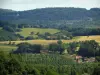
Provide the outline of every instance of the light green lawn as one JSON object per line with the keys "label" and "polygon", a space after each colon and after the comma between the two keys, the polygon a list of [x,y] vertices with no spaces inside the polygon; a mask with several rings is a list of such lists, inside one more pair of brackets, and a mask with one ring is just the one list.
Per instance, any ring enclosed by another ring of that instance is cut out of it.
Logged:
{"label": "light green lawn", "polygon": [[1,31],[2,27],[0,27],[0,29]]}
{"label": "light green lawn", "polygon": [[[21,32],[17,32],[17,34],[19,34],[25,37],[30,36],[30,32],[34,32],[35,35],[38,31],[40,34],[45,34],[43,33],[48,32],[52,34],[59,32],[61,31],[57,29],[52,29],[48,28],[50,29],[44,28],[23,28]],[[36,37],[38,36],[34,35],[32,35]]]}
{"label": "light green lawn", "polygon": [[0,51],[9,52],[16,49],[18,48],[15,46],[4,45],[0,45]]}

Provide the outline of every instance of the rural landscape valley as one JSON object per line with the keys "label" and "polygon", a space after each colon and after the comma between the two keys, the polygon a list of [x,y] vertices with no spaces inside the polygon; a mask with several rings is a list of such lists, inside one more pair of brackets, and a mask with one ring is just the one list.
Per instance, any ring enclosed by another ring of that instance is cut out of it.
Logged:
{"label": "rural landscape valley", "polygon": [[22,11],[18,11],[7,9],[0,9],[0,75],[100,75],[100,8],[92,8],[88,10],[85,8],[65,7],[52,7],[48,8],[40,8],[29,10]]}

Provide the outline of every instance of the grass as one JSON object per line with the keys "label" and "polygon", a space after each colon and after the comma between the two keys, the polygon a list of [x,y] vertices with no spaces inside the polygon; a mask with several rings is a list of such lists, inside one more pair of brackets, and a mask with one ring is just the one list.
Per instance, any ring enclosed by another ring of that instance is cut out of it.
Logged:
{"label": "grass", "polygon": [[48,28],[50,29],[44,28],[23,28],[21,32],[17,32],[17,34],[19,34],[25,37],[30,36],[30,33],[33,32],[34,32],[35,35],[32,36],[37,37],[36,33],[39,32],[41,34],[45,34],[43,33],[48,32],[52,34],[59,32],[61,31],[57,29],[52,29]]}
{"label": "grass", "polygon": [[1,45],[0,43],[0,51],[9,52],[16,49],[18,47],[14,46],[6,45]]}
{"label": "grass", "polygon": [[[93,36],[88,36],[90,37],[86,36],[78,36],[71,40],[62,40],[62,42],[67,43],[77,41],[75,42],[81,41],[90,40],[94,40],[98,42],[99,44],[100,42],[100,35],[96,36],[97,35]],[[23,41],[11,41],[16,43],[14,44],[17,44],[23,42],[27,42],[33,44],[40,44],[44,45],[52,43],[57,43],[58,40],[27,40]],[[3,41],[5,42],[0,42],[0,43],[7,44],[10,42],[8,41]]]}
{"label": "grass", "polygon": [[[52,43],[57,43],[58,40],[27,40],[23,41],[12,41],[10,42],[15,42],[15,44],[18,44],[23,42],[27,42],[31,44],[37,44],[46,45]],[[66,43],[73,42],[73,40],[62,40],[62,42]],[[9,44],[9,41],[3,41],[1,42],[0,43],[3,44]]]}
{"label": "grass", "polygon": [[98,42],[100,42],[100,35],[94,35],[92,36],[79,36],[79,38],[75,40],[83,41],[88,40],[94,40]]}
{"label": "grass", "polygon": [[2,30],[2,27],[0,27],[0,30]]}

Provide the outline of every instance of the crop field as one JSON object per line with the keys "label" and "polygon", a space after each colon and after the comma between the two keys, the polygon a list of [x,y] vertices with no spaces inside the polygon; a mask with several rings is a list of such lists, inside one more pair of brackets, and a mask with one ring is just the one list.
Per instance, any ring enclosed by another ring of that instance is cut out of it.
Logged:
{"label": "crop field", "polygon": [[[98,42],[99,44],[100,42],[100,35],[96,35],[98,36],[78,36],[74,38],[71,40],[62,40],[62,42],[67,43],[77,41],[75,42],[81,41],[90,40],[94,40]],[[23,42],[27,42],[31,44],[40,44],[44,45],[52,43],[57,43],[58,40],[26,40],[22,41],[11,41],[12,43],[15,42],[15,44],[17,44]],[[0,42],[2,44],[8,44],[10,42],[8,41],[4,41]]]}
{"label": "crop field", "polygon": [[100,42],[100,35],[96,35],[94,36],[80,36],[75,40],[81,41],[90,40],[94,40],[98,42]]}
{"label": "crop field", "polygon": [[[15,44],[24,43],[22,42],[27,42],[31,44],[37,44],[46,45],[52,43],[57,43],[58,40],[27,40],[23,41],[11,41],[12,43],[15,42]],[[73,40],[61,40],[65,43],[73,42]],[[0,44],[8,44],[10,42],[8,41],[2,41],[4,42],[0,42]]]}
{"label": "crop field", "polygon": [[33,32],[34,32],[34,35],[32,36],[36,37],[36,33],[40,32],[38,33],[43,34],[46,32],[50,32],[48,33],[53,34],[61,31],[57,29],[49,29],[45,28],[47,29],[43,28],[23,28],[21,32],[17,32],[17,34],[19,34],[25,37],[30,36],[30,33]]}

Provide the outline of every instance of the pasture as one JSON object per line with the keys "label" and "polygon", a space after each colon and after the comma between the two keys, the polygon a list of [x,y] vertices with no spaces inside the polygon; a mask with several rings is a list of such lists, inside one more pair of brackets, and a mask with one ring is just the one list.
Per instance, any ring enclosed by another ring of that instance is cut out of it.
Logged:
{"label": "pasture", "polygon": [[18,48],[16,46],[4,45],[0,44],[0,51],[9,52],[16,49]]}
{"label": "pasture", "polygon": [[22,31],[21,32],[17,32],[17,34],[19,34],[25,37],[30,36],[30,33],[33,32],[34,32],[33,38],[34,37],[38,36],[36,35],[39,31],[39,34],[44,34],[46,32],[50,32],[48,33],[53,34],[61,31],[57,29],[53,29],[47,28],[49,29],[45,28],[23,28],[21,29]]}
{"label": "pasture", "polygon": [[0,29],[1,31],[2,27],[0,27]]}

